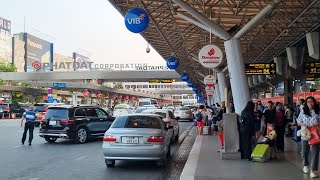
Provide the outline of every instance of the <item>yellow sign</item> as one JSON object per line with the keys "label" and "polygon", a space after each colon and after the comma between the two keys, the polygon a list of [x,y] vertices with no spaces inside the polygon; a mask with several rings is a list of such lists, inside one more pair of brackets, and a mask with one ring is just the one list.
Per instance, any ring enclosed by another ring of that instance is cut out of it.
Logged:
{"label": "yellow sign", "polygon": [[165,79],[161,80],[150,80],[149,83],[171,83],[174,81],[171,79]]}
{"label": "yellow sign", "polygon": [[276,73],[276,64],[274,63],[259,63],[255,64],[245,64],[245,70],[247,75],[272,75]]}

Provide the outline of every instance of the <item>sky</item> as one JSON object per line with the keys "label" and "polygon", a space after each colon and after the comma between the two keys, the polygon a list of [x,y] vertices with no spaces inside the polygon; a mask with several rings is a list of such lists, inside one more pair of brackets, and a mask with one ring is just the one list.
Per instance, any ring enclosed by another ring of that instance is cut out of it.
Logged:
{"label": "sky", "polygon": [[12,33],[16,33],[23,32],[25,27],[26,31],[41,38],[54,43],[54,51],[63,55],[72,56],[72,52],[85,50],[91,54],[91,60],[97,63],[109,64],[132,63],[147,63],[151,65],[166,65],[164,59],[151,47],[150,53],[146,53],[147,42],[143,39],[141,35],[133,33],[127,30],[124,23],[124,19],[118,11],[110,4],[108,0],[0,0],[1,11],[0,12],[0,17],[10,20],[12,24]]}

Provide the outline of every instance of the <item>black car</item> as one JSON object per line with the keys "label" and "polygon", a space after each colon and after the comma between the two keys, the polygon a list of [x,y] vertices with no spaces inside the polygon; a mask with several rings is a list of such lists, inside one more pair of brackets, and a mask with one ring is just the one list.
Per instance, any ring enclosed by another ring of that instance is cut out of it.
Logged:
{"label": "black car", "polygon": [[9,117],[10,114],[10,118],[21,117],[22,117],[22,116],[25,111],[24,107],[23,109],[19,104],[12,103],[14,104],[8,103],[4,103],[0,104],[0,119],[3,115],[5,117]]}
{"label": "black car", "polygon": [[77,143],[85,143],[89,138],[98,137],[102,137],[107,130],[108,130],[115,118],[109,115],[106,111],[99,107],[91,106],[57,106],[55,107],[49,107],[47,112],[43,119],[41,120],[41,124],[39,133],[40,137],[44,137],[47,142],[55,142],[59,138],[73,139]]}

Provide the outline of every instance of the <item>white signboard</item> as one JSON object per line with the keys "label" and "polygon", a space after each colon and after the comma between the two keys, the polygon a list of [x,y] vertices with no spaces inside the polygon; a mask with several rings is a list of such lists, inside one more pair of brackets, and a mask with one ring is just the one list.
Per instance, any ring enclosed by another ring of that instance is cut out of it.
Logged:
{"label": "white signboard", "polygon": [[207,92],[207,96],[213,96],[215,94],[212,92]]}
{"label": "white signboard", "polygon": [[214,68],[218,66],[221,62],[223,58],[223,54],[221,50],[218,46],[214,45],[206,45],[200,50],[199,55],[199,60],[202,65],[207,68]]}
{"label": "white signboard", "polygon": [[300,88],[302,92],[310,92],[310,84],[305,84],[300,87]]}
{"label": "white signboard", "polygon": [[207,86],[213,86],[216,82],[216,77],[212,75],[209,75],[205,77],[204,80],[204,84]]}
{"label": "white signboard", "polygon": [[214,87],[212,86],[206,86],[205,91],[206,89],[207,94],[208,92],[212,92],[213,94],[214,90]]}

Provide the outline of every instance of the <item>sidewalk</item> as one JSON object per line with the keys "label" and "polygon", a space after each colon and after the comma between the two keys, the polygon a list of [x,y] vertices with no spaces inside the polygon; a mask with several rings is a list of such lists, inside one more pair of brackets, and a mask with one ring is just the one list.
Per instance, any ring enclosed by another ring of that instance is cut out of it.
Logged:
{"label": "sidewalk", "polygon": [[289,138],[286,138],[286,148],[285,153],[277,153],[277,160],[269,161],[265,163],[255,163],[244,160],[221,160],[219,151],[217,152],[220,143],[218,136],[198,136],[190,153],[188,160],[180,177],[181,180],[296,180],[311,179],[308,174],[303,174],[301,158],[299,153],[300,149],[299,148],[300,146]]}

